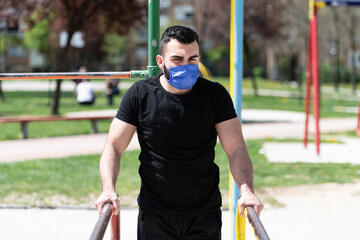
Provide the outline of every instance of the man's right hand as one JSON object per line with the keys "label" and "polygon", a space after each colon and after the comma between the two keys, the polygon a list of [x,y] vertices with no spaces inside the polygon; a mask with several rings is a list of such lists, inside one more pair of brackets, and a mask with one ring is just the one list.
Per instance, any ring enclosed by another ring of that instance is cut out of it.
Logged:
{"label": "man's right hand", "polygon": [[96,208],[98,209],[99,213],[100,214],[105,203],[112,203],[114,207],[113,212],[113,214],[118,215],[118,214],[120,210],[120,204],[119,195],[114,191],[104,191],[99,197],[96,201],[95,204]]}

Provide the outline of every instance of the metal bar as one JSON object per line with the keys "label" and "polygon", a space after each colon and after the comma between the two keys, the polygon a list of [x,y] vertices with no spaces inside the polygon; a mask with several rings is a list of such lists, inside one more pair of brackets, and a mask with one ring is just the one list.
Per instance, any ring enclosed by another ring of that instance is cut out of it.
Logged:
{"label": "metal bar", "polygon": [[[109,203],[106,203],[103,208],[101,213],[96,224],[90,237],[90,240],[99,240],[103,239],[103,237],[107,228],[109,222],[112,215],[113,205]],[[119,227],[120,221],[112,220],[111,228],[111,235],[115,237],[111,239],[115,239],[119,240],[120,238],[120,230],[119,232],[120,226]],[[114,218],[119,218],[119,215],[113,215]],[[119,229],[114,231],[115,230],[113,228]]]}
{"label": "metal bar", "polygon": [[[244,0],[231,0],[231,46],[230,69],[231,93],[236,111],[237,115],[238,115],[241,123],[242,99],[242,88],[243,66],[243,10]],[[240,191],[233,178],[229,170],[229,182],[230,187],[229,190],[231,194],[230,198],[231,214],[231,225],[232,239],[235,239],[236,221],[236,210],[237,200],[240,195]]]}
{"label": "metal bar", "polygon": [[60,72],[38,73],[6,73],[0,74],[0,80],[29,80],[50,79],[94,79],[113,78],[130,79],[131,75],[129,70],[128,72]]}
{"label": "metal bar", "polygon": [[110,239],[113,240],[120,240],[120,212],[118,215],[114,215],[111,217],[110,224]]}
{"label": "metal bar", "polygon": [[316,151],[319,156],[320,152],[320,130],[319,126],[320,110],[320,91],[319,86],[320,88],[318,73],[318,50],[317,27],[317,9],[315,6],[313,16],[310,22],[311,32],[311,61],[312,67],[311,72],[312,70],[313,92],[314,90],[313,99],[314,99],[313,104],[314,113],[315,125],[315,139]]}
{"label": "metal bar", "polygon": [[246,206],[247,215],[249,222],[252,226],[255,234],[259,240],[270,240],[270,239],[263,225],[255,211],[253,207],[249,206],[247,208]]}
{"label": "metal bar", "polygon": [[157,64],[156,60],[156,56],[159,54],[160,34],[160,1],[158,0],[151,0],[148,4],[148,64],[147,68],[149,76],[150,77],[154,76],[160,73],[160,69]]}

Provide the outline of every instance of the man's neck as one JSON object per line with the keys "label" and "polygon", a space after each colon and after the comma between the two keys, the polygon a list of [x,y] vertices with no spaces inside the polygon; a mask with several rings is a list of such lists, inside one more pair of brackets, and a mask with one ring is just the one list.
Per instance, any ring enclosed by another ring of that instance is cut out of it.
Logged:
{"label": "man's neck", "polygon": [[172,94],[178,95],[182,95],[187,93],[191,91],[191,88],[189,89],[182,90],[175,88],[168,83],[168,81],[164,75],[161,75],[160,78],[160,83],[164,89],[168,92]]}

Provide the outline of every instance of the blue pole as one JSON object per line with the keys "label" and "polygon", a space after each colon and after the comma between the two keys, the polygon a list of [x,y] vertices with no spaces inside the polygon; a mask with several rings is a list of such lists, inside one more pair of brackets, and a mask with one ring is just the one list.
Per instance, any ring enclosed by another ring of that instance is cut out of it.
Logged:
{"label": "blue pole", "polygon": [[[234,57],[233,90],[233,96],[234,106],[237,113],[241,122],[242,122],[241,118],[242,102],[242,89],[243,67],[243,0],[236,0],[235,3],[234,41],[234,47],[233,51]],[[232,222],[233,236],[233,240],[236,238],[235,233],[236,226],[235,225],[236,221],[236,217],[237,201],[240,195],[240,191],[234,180],[232,186],[233,187],[232,191],[233,191],[232,197],[233,197],[232,201],[233,207],[232,205],[233,217]]]}

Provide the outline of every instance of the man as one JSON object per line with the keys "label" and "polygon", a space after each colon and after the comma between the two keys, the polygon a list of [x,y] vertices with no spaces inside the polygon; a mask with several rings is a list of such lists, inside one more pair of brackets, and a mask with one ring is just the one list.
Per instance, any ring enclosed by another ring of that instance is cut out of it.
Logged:
{"label": "man", "polygon": [[236,115],[231,98],[225,88],[219,84],[200,78],[198,65],[200,59],[197,33],[191,29],[183,26],[171,26],[161,35],[160,54],[155,58],[163,74],[135,83],[127,92],[122,101],[117,114],[110,127],[109,134],[100,161],[100,170],[102,179],[103,191],[96,203],[99,212],[107,201],[113,203],[117,214],[120,205],[115,186],[120,166],[120,159],[136,130],[141,148],[139,173],[141,178],[141,187],[139,196],[138,239],[142,240],[175,239],[221,239],[221,197],[218,185],[219,181],[219,170],[214,161],[215,154],[214,149],[218,137],[228,157],[232,174],[241,191],[242,195],[238,202],[242,214],[245,206],[252,205],[259,215],[263,206],[254,194],[253,187],[253,168],[243,138],[240,122]]}

